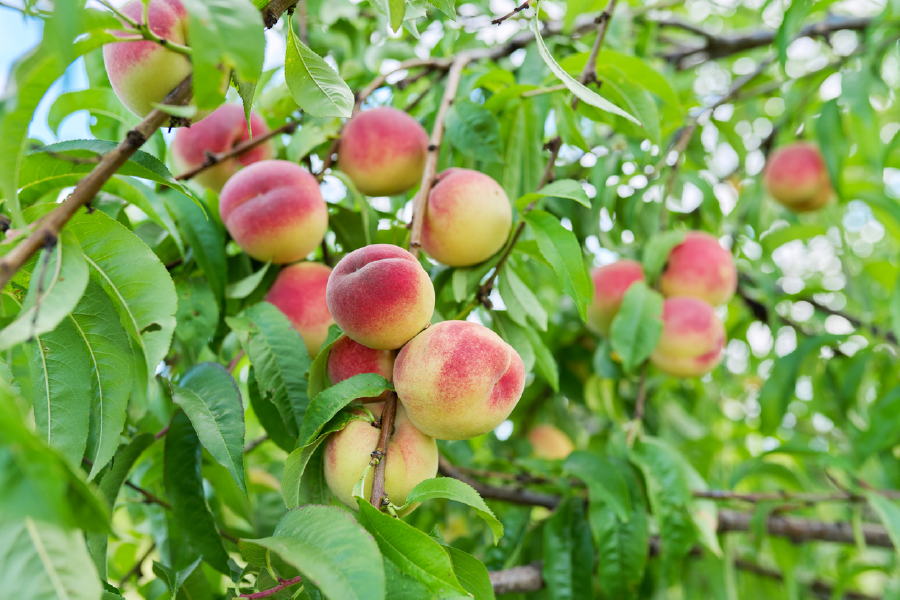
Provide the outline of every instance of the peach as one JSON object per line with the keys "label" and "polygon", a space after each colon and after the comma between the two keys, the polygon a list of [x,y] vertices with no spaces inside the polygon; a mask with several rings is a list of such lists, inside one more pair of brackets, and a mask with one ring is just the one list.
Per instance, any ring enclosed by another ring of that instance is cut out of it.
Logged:
{"label": "peach", "polygon": [[806,212],[816,210],[827,204],[832,194],[831,182],[825,161],[817,147],[809,143],[797,142],[774,151],[767,161],[763,175],[764,186],[775,200],[794,212]]}
{"label": "peach", "polygon": [[400,247],[387,244],[374,244],[354,251],[344,257],[335,267],[329,279],[326,294],[328,307],[337,324],[348,337],[369,348],[380,350],[392,350],[401,347],[429,324],[435,305],[434,288],[427,274],[416,258]]}
{"label": "peach", "polygon": [[610,264],[593,268],[590,273],[594,286],[594,298],[587,311],[587,327],[599,335],[608,335],[611,323],[618,311],[625,293],[632,284],[638,281],[644,281],[645,277],[641,263],[627,259],[622,259]]}
{"label": "peach", "polygon": [[532,446],[533,450],[533,454],[539,458],[550,460],[562,460],[569,456],[574,450],[574,445],[567,435],[555,426],[546,423],[535,426],[528,434],[528,439]]}
{"label": "peach", "polygon": [[651,362],[662,372],[675,377],[697,377],[707,374],[715,368],[721,360],[725,344],[725,327],[716,315],[712,306],[703,300],[691,297],[673,297],[665,300],[662,313],[663,329],[659,342],[650,357]]}
{"label": "peach", "polygon": [[[405,504],[408,493],[419,483],[436,476],[438,467],[438,450],[435,440],[419,431],[410,421],[402,404],[398,403],[394,424],[394,431],[387,450],[385,470],[385,491],[390,501],[397,506]],[[341,431],[331,435],[325,444],[324,471],[327,485],[334,495],[345,505],[355,510],[358,505],[352,494],[354,486],[362,477],[371,459],[371,454],[377,447],[380,430],[367,421],[357,420],[351,422]],[[374,469],[370,469],[363,487],[367,499],[371,493]],[[380,404],[370,407],[379,418],[384,404]],[[410,505],[400,516],[410,513],[418,505]]]}
{"label": "peach", "polygon": [[525,369],[519,354],[494,332],[480,324],[463,321],[445,321],[432,326],[411,340],[397,355],[394,372],[394,385],[411,421],[422,432],[438,439],[449,440],[468,439],[490,432],[508,417],[522,395],[525,382]]}
{"label": "peach", "polygon": [[489,258],[505,245],[512,223],[512,210],[509,199],[502,187],[492,178],[477,171],[459,168],[451,168],[438,175],[437,182],[429,194],[422,232],[422,248],[432,259],[449,266],[462,267],[477,264]]}
{"label": "peach", "polygon": [[[250,139],[243,109],[236,104],[225,104],[216,109],[208,118],[187,128],[180,128],[176,132],[170,149],[175,167],[182,172],[196,168],[204,164],[207,152],[217,154],[230,150],[235,146]],[[226,181],[241,167],[272,157],[272,143],[266,142],[237,157],[219,163],[200,172],[193,179],[200,184],[216,192],[220,192]],[[259,114],[253,111],[250,118],[250,123],[254,139],[269,132],[266,122]]]}
{"label": "peach", "polygon": [[[170,92],[193,71],[189,57],[162,47],[153,41],[129,41],[106,44],[103,48],[103,56],[106,69],[112,87],[120,101],[135,115],[143,117],[153,110],[155,103],[161,103]],[[148,20],[151,30],[159,37],[181,45],[187,45],[188,13],[179,0],[150,0],[148,12]],[[143,4],[141,0],[133,0],[119,9],[122,13],[138,22],[143,24]],[[120,36],[134,36],[136,32],[124,30],[115,33]],[[194,120],[199,121],[203,116],[197,115]]]}
{"label": "peach", "polygon": [[235,241],[246,253],[260,261],[272,260],[276,264],[290,263],[303,259],[323,241],[328,223],[327,207],[321,195],[316,178],[295,163],[281,160],[264,160],[244,168],[228,180],[221,192],[219,210],[222,221]]}
{"label": "peach", "polygon": [[704,232],[692,231],[687,233],[682,243],[676,246],[670,253],[666,267],[660,278],[660,290],[664,296],[689,296],[699,298],[714,306],[725,304],[732,298],[737,288],[737,271],[731,254],[719,245],[718,241],[714,236]]}
{"label": "peach", "polygon": [[[327,374],[333,385],[359,374],[372,373],[380,375],[389,381],[392,379],[395,356],[393,351],[372,349],[356,342],[345,335],[336,340],[329,355],[327,363]],[[386,400],[388,392],[384,392],[378,397],[366,397],[359,399],[364,403],[382,401]]]}
{"label": "peach", "polygon": [[387,106],[360,113],[344,125],[339,152],[339,168],[350,177],[360,192],[370,196],[387,196],[404,193],[418,184],[423,174],[429,143],[427,132],[414,118],[402,111]]}
{"label": "peach", "polygon": [[333,322],[325,300],[325,292],[331,269],[325,265],[311,262],[303,262],[282,268],[266,297],[266,301],[276,306],[286,315],[303,339],[310,355],[315,358],[327,336],[329,327]]}

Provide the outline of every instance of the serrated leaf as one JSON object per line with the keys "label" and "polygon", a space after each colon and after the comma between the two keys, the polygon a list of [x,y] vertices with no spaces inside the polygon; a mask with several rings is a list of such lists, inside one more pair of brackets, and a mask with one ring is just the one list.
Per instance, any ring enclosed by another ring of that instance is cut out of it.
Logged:
{"label": "serrated leaf", "polygon": [[601,456],[589,452],[577,451],[569,455],[563,465],[564,470],[569,472],[587,484],[590,497],[592,503],[601,502],[610,506],[618,519],[623,522],[627,523],[630,517],[630,495],[626,481],[612,464]]}
{"label": "serrated leaf", "polygon": [[350,118],[355,98],[349,87],[333,68],[294,35],[292,27],[288,27],[285,63],[285,75],[286,83],[295,101],[304,112],[315,117],[329,117]]}
{"label": "serrated leaf", "polygon": [[428,0],[428,3],[436,7],[453,21],[456,21],[456,17],[455,0]]}
{"label": "serrated leaf", "polygon": [[591,574],[593,570],[594,554],[589,528],[585,520],[583,500],[577,498],[567,498],[561,502],[554,513],[545,523],[543,536],[544,550],[543,576],[549,598],[556,600],[590,600],[592,596]]}
{"label": "serrated leaf", "polygon": [[75,237],[69,232],[64,231],[54,248],[43,250],[37,259],[26,298],[16,319],[0,331],[0,351],[6,350],[42,334],[52,331],[75,307],[84,292],[88,279],[88,267],[81,247]]}
{"label": "serrated leaf", "polygon": [[445,498],[466,504],[472,507],[481,518],[486,522],[493,532],[495,545],[503,535],[503,526],[497,519],[476,490],[466,483],[457,479],[446,477],[439,478],[427,479],[419,483],[408,493],[406,506],[435,498]]}
{"label": "serrated leaf", "polygon": [[482,562],[470,554],[451,546],[444,546],[445,551],[449,554],[453,565],[454,572],[462,585],[476,600],[493,600],[495,595],[487,568]]}
{"label": "serrated leaf", "polygon": [[344,407],[354,400],[366,397],[376,397],[385,391],[392,391],[393,387],[390,382],[380,375],[372,373],[362,373],[342,381],[323,391],[311,401],[300,430],[299,443],[304,446],[313,442],[323,427]]}
{"label": "serrated leaf", "polygon": [[621,359],[623,367],[626,371],[631,371],[644,362],[654,350],[662,333],[663,325],[662,319],[663,297],[656,291],[651,289],[643,282],[637,281],[630,286],[623,297],[621,307],[611,323],[610,340],[612,347]]}
{"label": "serrated leaf", "polygon": [[241,299],[245,298],[255,291],[263,279],[272,263],[270,259],[264,266],[254,273],[236,282],[229,284],[225,287],[225,297],[231,299]]}
{"label": "serrated leaf", "polygon": [[312,457],[322,444],[326,441],[328,436],[323,435],[310,444],[292,451],[285,461],[281,486],[283,499],[287,508],[293,508],[301,505],[300,494],[300,487],[304,472]]}
{"label": "serrated leaf", "polygon": [[181,407],[189,418],[202,444],[217,462],[228,470],[241,492],[247,495],[243,461],[243,449],[245,430],[243,408],[239,388],[230,374],[220,365],[213,363],[202,363],[187,371],[178,386],[173,386],[173,401]]}
{"label": "serrated leaf", "polygon": [[446,115],[445,122],[445,132],[452,145],[466,155],[476,159],[491,162],[502,162],[500,136],[500,126],[496,117],[482,105],[477,104],[467,99],[462,99],[453,103]]}
{"label": "serrated leaf", "polygon": [[163,470],[166,493],[172,508],[172,514],[175,522],[188,541],[203,557],[208,564],[223,574],[231,574],[228,565],[229,557],[224,547],[213,516],[205,498],[201,470],[202,445],[189,419],[182,411],[178,411],[172,420],[165,438],[165,457]]}

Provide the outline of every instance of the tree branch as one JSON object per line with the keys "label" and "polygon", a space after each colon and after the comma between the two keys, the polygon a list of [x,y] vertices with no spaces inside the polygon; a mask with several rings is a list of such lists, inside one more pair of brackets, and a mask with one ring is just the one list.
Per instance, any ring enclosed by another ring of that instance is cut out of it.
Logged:
{"label": "tree branch", "polygon": [[262,8],[261,11],[266,29],[270,29],[275,26],[283,13],[296,6],[298,0],[273,0]]}
{"label": "tree branch", "polygon": [[398,398],[395,391],[390,392],[382,410],[380,425],[381,430],[376,449],[372,452],[370,464],[375,467],[370,502],[375,508],[379,509],[390,500],[385,493],[385,480],[386,460],[391,436],[393,435],[394,423]]}
{"label": "tree branch", "polygon": [[239,598],[257,599],[261,599],[270,597],[287,588],[302,582],[302,576],[298,576],[291,579],[281,580],[277,586],[268,590],[249,594],[240,594]]}
{"label": "tree branch", "polygon": [[491,24],[498,25],[522,11],[528,8],[531,4],[531,0],[526,0],[510,12],[500,17],[496,18],[491,21]]}

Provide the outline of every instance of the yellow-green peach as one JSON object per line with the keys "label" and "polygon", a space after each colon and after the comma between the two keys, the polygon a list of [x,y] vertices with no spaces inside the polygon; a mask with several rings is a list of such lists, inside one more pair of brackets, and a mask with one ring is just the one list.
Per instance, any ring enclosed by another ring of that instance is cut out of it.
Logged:
{"label": "yellow-green peach", "polygon": [[445,265],[457,267],[469,266],[483,262],[501,249],[506,242],[512,222],[512,211],[509,199],[501,186],[492,178],[474,170],[459,168],[451,168],[438,175],[436,183],[429,194],[422,232],[422,248],[431,258]]}
{"label": "yellow-green peach", "polygon": [[737,287],[737,271],[731,254],[719,245],[718,241],[713,235],[698,231],[692,231],[687,233],[682,243],[676,246],[669,255],[666,267],[660,278],[660,290],[664,296],[689,296],[699,298],[714,306],[725,304],[733,297]]}
{"label": "yellow-green peach", "polygon": [[480,324],[463,321],[445,321],[432,326],[411,340],[398,354],[394,370],[394,385],[410,419],[423,433],[442,440],[464,440],[490,432],[508,417],[524,391],[525,373],[523,362],[517,352],[494,332]]}
{"label": "yellow-green peach", "polygon": [[361,193],[371,196],[389,196],[403,193],[419,184],[424,170],[429,143],[428,136],[424,129],[413,117],[402,111],[388,107],[382,107],[360,113],[345,124],[340,145],[338,162],[340,170],[347,174]]}
{"label": "yellow-green peach", "polygon": [[303,262],[282,268],[267,295],[266,300],[277,307],[286,315],[303,339],[310,356],[316,357],[327,335],[329,327],[333,322],[325,300],[325,291],[331,269],[325,265],[311,262]]}
{"label": "yellow-green peach", "polygon": [[587,311],[587,322],[588,328],[599,335],[608,336],[611,323],[620,308],[624,295],[633,283],[646,280],[641,263],[627,259],[622,259],[610,264],[593,268],[590,272],[594,287],[594,298]]}
{"label": "yellow-green peach", "polygon": [[[336,340],[329,355],[327,363],[327,374],[332,384],[336,384],[356,375],[370,373],[378,374],[390,381],[392,380],[395,357],[395,352],[391,350],[378,350],[369,348],[344,335]],[[364,403],[383,401],[387,399],[388,392],[384,391],[379,397],[369,397],[359,398]]]}
{"label": "yellow-green peach", "polygon": [[823,157],[818,148],[810,143],[797,142],[776,150],[768,159],[763,174],[763,182],[770,195],[778,202],[792,211],[796,213],[814,211],[827,204],[832,195],[832,189],[829,174]]}
{"label": "yellow-green peach", "polygon": [[[438,465],[438,452],[435,440],[419,431],[409,420],[402,404],[398,403],[394,424],[394,432],[388,447],[385,468],[385,492],[391,502],[398,506],[405,504],[408,493],[419,483],[436,476]],[[367,421],[357,420],[351,422],[341,431],[330,436],[326,443],[324,458],[324,471],[327,485],[333,494],[345,505],[355,510],[358,506],[352,492],[355,485],[362,477],[371,459],[371,453],[377,448],[380,430]],[[370,469],[363,487],[367,499],[371,493],[374,469]],[[376,417],[380,417],[383,404],[369,405]],[[418,504],[409,506],[400,516],[410,513]]]}
{"label": "yellow-green peach", "polygon": [[[207,153],[217,154],[225,152],[250,139],[243,109],[236,104],[224,104],[218,108],[207,118],[186,128],[179,128],[176,132],[170,150],[174,164],[180,173],[202,166],[207,159]],[[235,158],[229,159],[204,169],[193,178],[198,183],[218,193],[229,178],[240,168],[272,157],[272,147],[270,142],[264,142]],[[263,118],[253,110],[249,119],[254,140],[270,131]]]}
{"label": "yellow-green peach", "polygon": [[544,423],[536,426],[528,433],[528,439],[533,449],[533,453],[536,457],[551,460],[562,460],[569,456],[574,449],[574,445],[568,436],[559,429],[553,425]]}
{"label": "yellow-green peach", "polygon": [[264,160],[244,168],[227,181],[220,196],[219,210],[222,221],[234,240],[246,253],[260,261],[272,260],[276,265],[299,261],[316,249],[324,238],[328,223],[327,207],[321,195],[316,178],[295,163],[282,160]]}
{"label": "yellow-green peach", "polygon": [[725,327],[716,315],[712,306],[703,300],[691,297],[673,297],[665,300],[663,306],[663,330],[659,341],[650,358],[651,362],[662,372],[675,377],[700,377],[710,372],[720,363],[725,344]]}
{"label": "yellow-green peach", "polygon": [[326,294],[328,307],[335,321],[345,334],[356,342],[373,349],[392,350],[401,347],[429,324],[435,305],[434,288],[427,274],[416,258],[400,247],[387,244],[374,244],[354,251],[344,257],[335,267],[329,279]]}

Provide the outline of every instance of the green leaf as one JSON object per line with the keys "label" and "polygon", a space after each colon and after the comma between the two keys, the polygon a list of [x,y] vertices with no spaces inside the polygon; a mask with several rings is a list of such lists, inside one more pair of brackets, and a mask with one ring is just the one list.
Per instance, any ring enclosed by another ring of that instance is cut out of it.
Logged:
{"label": "green leaf", "polygon": [[[110,507],[114,507],[117,497],[133,466],[140,456],[155,440],[153,434],[138,434],[130,443],[122,448],[116,455],[114,461],[110,467],[99,480],[98,489]],[[101,579],[105,580],[108,578],[107,569],[108,558],[107,553],[109,536],[107,532],[93,532],[86,535],[87,545],[96,568]]]}
{"label": "green leaf", "polygon": [[626,74],[633,83],[640,85],[661,99],[667,105],[676,111],[679,117],[683,110],[678,96],[672,88],[666,76],[656,70],[639,57],[619,53],[611,50],[603,49],[598,56],[597,65],[614,65],[617,69]]}
{"label": "green leaf", "polygon": [[819,235],[823,236],[827,234],[827,230],[823,225],[806,224],[801,225],[794,225],[782,228],[768,233],[760,238],[760,242],[765,252],[770,254],[783,245],[795,240],[807,240]]}
{"label": "green leaf", "polygon": [[84,292],[88,279],[88,269],[83,252],[77,240],[70,232],[63,232],[57,244],[52,248],[43,250],[36,261],[28,292],[19,314],[15,320],[0,331],[0,351],[6,350],[42,334],[52,331],[75,307]]}
{"label": "green leaf", "polygon": [[89,431],[92,396],[91,391],[91,366],[89,356],[82,338],[72,321],[64,320],[53,331],[37,337],[29,346],[29,371],[33,387],[33,405],[36,433],[49,446],[57,450],[73,468],[78,468],[84,455]]}
{"label": "green leaf", "polygon": [[501,134],[505,143],[503,164],[493,163],[487,166],[485,172],[501,183],[509,198],[517,198],[536,189],[540,182],[546,161],[543,155],[543,115],[536,99],[517,101],[501,117]]}
{"label": "green leaf", "polygon": [[383,556],[394,564],[400,571],[425,585],[432,594],[439,598],[452,598],[467,594],[453,571],[453,566],[449,556],[438,543],[426,534],[400,520],[380,512],[369,504],[367,500],[358,497],[359,509],[359,521],[374,537]]}
{"label": "green leaf", "polygon": [[332,67],[295,36],[292,27],[288,27],[285,63],[285,75],[286,83],[295,101],[304,112],[314,117],[327,117],[350,118],[354,102],[354,96],[350,89]]}
{"label": "green leaf", "polygon": [[165,267],[158,258],[132,231],[96,210],[93,214],[81,213],[72,219],[67,226],[81,242],[93,278],[98,281],[113,301],[125,329],[141,348],[145,356],[148,372],[152,374],[168,352],[176,323],[177,298],[174,285]]}
{"label": "green leaf", "polygon": [[181,194],[175,193],[164,196],[166,204],[175,216],[184,235],[218,302],[222,303],[226,292],[227,274],[227,261],[225,253],[225,236],[218,223],[209,216],[209,210],[205,204],[199,206]]}
{"label": "green leaf", "polygon": [[588,600],[593,597],[591,579],[594,562],[594,551],[591,540],[590,530],[585,521],[583,500],[576,498],[566,498],[559,505],[553,514],[544,524],[544,554],[543,575],[549,599],[558,600]]}
{"label": "green leaf", "polygon": [[399,31],[403,23],[407,5],[405,0],[387,0],[391,29],[395,31]]}
{"label": "green leaf", "polygon": [[455,0],[428,0],[428,3],[434,6],[440,10],[449,17],[452,21],[456,20]]}
{"label": "green leaf", "polygon": [[242,540],[239,545],[246,557],[248,552],[258,554],[260,548],[273,552],[290,565],[299,570],[302,576],[315,584],[327,598],[354,600],[380,600],[384,598],[385,580],[381,554],[375,540],[355,522],[347,511],[334,507],[306,506],[289,511],[283,516],[276,527],[273,537],[254,540]]}
{"label": "green leaf", "polygon": [[494,114],[482,106],[467,99],[462,99],[453,103],[447,113],[445,120],[445,132],[452,145],[467,156],[488,162],[501,162],[500,124]]}
{"label": "green leaf", "polygon": [[202,447],[188,417],[179,410],[172,419],[165,437],[165,457],[163,470],[166,493],[172,508],[173,518],[180,531],[195,549],[202,554],[204,560],[211,566],[223,574],[231,574],[228,565],[229,557],[224,547],[213,516],[205,498],[201,470]]}
{"label": "green leaf", "polygon": [[272,263],[270,259],[260,270],[236,282],[229,284],[225,287],[225,297],[231,299],[241,299],[245,298],[255,291],[263,279]]}
{"label": "green leaf", "polygon": [[574,146],[586,152],[590,149],[579,128],[576,116],[575,111],[567,102],[562,94],[553,94],[552,99],[552,103],[555,119],[556,127],[562,142],[569,145]]}
{"label": "green leaf", "polygon": [[185,581],[194,571],[203,559],[199,556],[196,560],[183,569],[177,571],[154,560],[153,563],[153,571],[159,578],[163,579],[167,582],[172,598],[175,598]]}
{"label": "green leaf", "polygon": [[178,306],[176,314],[177,325],[174,334],[197,355],[214,335],[219,324],[219,306],[206,278],[195,277],[190,279],[178,281],[176,285],[176,291],[178,298]]}
{"label": "green leaf", "polygon": [[685,231],[667,231],[652,236],[644,246],[642,257],[642,264],[647,281],[651,282],[655,282],[662,272],[668,262],[668,258],[672,250],[684,241],[685,235]]}
{"label": "green leaf", "polygon": [[119,437],[125,426],[127,405],[135,375],[135,362],[128,336],[110,299],[98,284],[91,281],[77,306],[69,317],[87,349],[90,368],[92,405],[88,443],[86,457],[93,462],[88,479],[93,479],[115,454],[118,447]]}
{"label": "green leaf", "polygon": [[591,502],[595,503],[599,502],[609,505],[618,520],[627,523],[630,517],[630,496],[627,484],[616,467],[603,457],[589,452],[576,451],[568,456],[563,465],[564,470],[570,473],[587,484]]}
{"label": "green leaf", "polygon": [[296,444],[296,438],[289,434],[284,421],[272,401],[262,398],[254,369],[250,367],[247,385],[249,400],[255,414],[271,440],[280,448],[286,452],[291,452]]}
{"label": "green leaf", "polygon": [[586,87],[566,72],[554,59],[546,45],[540,33],[540,1],[535,8],[535,14],[530,23],[531,29],[534,34],[537,48],[541,57],[553,73],[575,96],[589,105],[620,116],[638,125],[641,123],[634,117]]}
{"label": "green leaf", "polygon": [[308,398],[316,398],[324,389],[330,385],[327,373],[327,365],[330,354],[335,342],[342,334],[341,329],[335,324],[331,324],[329,328],[327,336],[319,352],[313,360],[310,367],[309,383],[307,391]]}
{"label": "green leaf", "polygon": [[265,49],[264,29],[261,14],[251,3],[241,0],[186,0],[185,7],[189,14],[190,45],[192,50],[194,100],[200,108],[214,108],[221,103],[227,79],[233,69],[241,81],[253,83],[258,80],[262,72]]}
{"label": "green leaf", "polygon": [[111,88],[95,88],[64,93],[58,96],[51,106],[48,115],[48,124],[51,130],[58,131],[62,121],[71,114],[81,110],[86,110],[93,115],[108,117],[130,127],[135,125],[140,121],[120,101]]}
{"label": "green leaf", "polygon": [[323,435],[310,444],[292,451],[285,461],[281,485],[282,496],[286,506],[291,509],[301,505],[301,482],[305,471],[312,457],[322,444],[328,439],[328,435]]}
{"label": "green leaf", "polygon": [[900,553],[900,509],[895,502],[882,495],[874,490],[866,490],[865,492],[868,503],[879,517],[887,532],[896,552]]}
{"label": "green leaf", "polygon": [[532,346],[526,333],[526,328],[519,325],[515,322],[507,315],[499,311],[495,312],[494,327],[499,335],[516,350],[522,360],[526,373],[531,372],[534,367],[536,360],[535,351]]}
{"label": "green leaf", "polygon": [[[509,310],[509,303],[507,299],[513,300],[522,309],[523,313],[531,317],[541,331],[547,331],[548,314],[534,293],[521,279],[507,263],[501,270],[499,278],[499,288],[501,295]],[[515,314],[511,312],[510,316],[524,327],[528,326],[526,321],[517,319]]]}
{"label": "green leaf", "polygon": [[626,371],[631,371],[642,364],[654,350],[662,333],[663,325],[662,318],[663,298],[659,292],[651,289],[643,282],[638,281],[631,285],[624,295],[621,307],[612,322],[610,340],[612,347],[621,358],[623,367]]}
{"label": "green leaf", "polygon": [[823,104],[819,118],[815,120],[816,135],[827,167],[832,184],[836,190],[840,190],[845,156],[848,155],[847,138],[844,128],[841,111],[835,98]]}
{"label": "green leaf", "polygon": [[503,526],[497,519],[476,490],[466,483],[450,477],[439,477],[441,478],[426,479],[415,486],[407,496],[406,506],[434,498],[445,498],[466,504],[474,508],[476,512],[489,526],[493,531],[495,545],[503,535]]}
{"label": "green leaf", "polygon": [[221,365],[209,362],[200,364],[187,371],[178,386],[173,386],[173,401],[182,408],[191,421],[202,444],[217,462],[227,469],[242,492],[247,495],[243,461],[243,448],[245,433],[243,408],[239,388],[230,374]]}
{"label": "green leaf", "polygon": [[323,427],[343,408],[355,399],[367,397],[376,397],[385,391],[392,391],[393,387],[390,382],[380,375],[372,373],[363,373],[342,381],[323,391],[311,401],[300,430],[299,443],[305,446],[313,442]]}
{"label": "green leaf", "polygon": [[51,524],[38,522],[29,517],[18,519],[8,514],[0,513],[0,578],[3,582],[3,593],[8,598],[19,600],[98,600],[103,589],[88,553],[83,536],[79,531],[67,531]]}
{"label": "green leaf", "polygon": [[525,221],[530,225],[542,254],[551,265],[562,283],[563,290],[574,300],[582,320],[586,320],[586,308],[593,296],[593,286],[587,272],[580,244],[574,234],[562,226],[557,218],[546,212],[535,210],[525,215]]}
{"label": "green leaf", "polygon": [[643,129],[638,132],[643,134],[654,143],[659,143],[661,135],[661,129],[659,112],[655,101],[651,94],[642,87],[632,81],[626,73],[614,65],[597,63],[597,75],[599,80],[604,85],[603,89],[621,104],[627,106],[630,112],[636,116]]}
{"label": "green leaf", "polygon": [[495,596],[487,568],[482,562],[470,554],[451,546],[444,546],[445,551],[449,554],[453,565],[454,572],[462,585],[476,600],[493,600]]}
{"label": "green leaf", "polygon": [[557,362],[552,353],[543,341],[537,331],[531,328],[525,327],[522,330],[532,349],[535,357],[535,364],[540,374],[550,384],[554,391],[559,391],[559,375]]}

